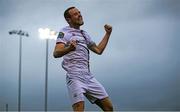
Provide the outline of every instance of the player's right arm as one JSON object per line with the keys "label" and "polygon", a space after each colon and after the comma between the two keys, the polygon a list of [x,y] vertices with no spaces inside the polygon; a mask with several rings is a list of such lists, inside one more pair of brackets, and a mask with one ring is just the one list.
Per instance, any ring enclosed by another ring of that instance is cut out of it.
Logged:
{"label": "player's right arm", "polygon": [[64,43],[57,43],[54,50],[53,54],[54,58],[59,58],[70,52],[75,50],[76,48],[76,43],[77,45],[76,41],[72,40],[74,41],[70,41],[70,44],[66,47]]}

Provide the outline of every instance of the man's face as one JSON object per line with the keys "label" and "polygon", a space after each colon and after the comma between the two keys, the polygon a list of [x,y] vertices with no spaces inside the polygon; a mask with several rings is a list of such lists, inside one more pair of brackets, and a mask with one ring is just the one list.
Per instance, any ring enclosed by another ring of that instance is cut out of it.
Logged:
{"label": "man's face", "polygon": [[84,24],[82,16],[80,12],[77,8],[72,8],[74,9],[69,10],[70,18],[69,19],[69,23],[75,26],[80,26]]}

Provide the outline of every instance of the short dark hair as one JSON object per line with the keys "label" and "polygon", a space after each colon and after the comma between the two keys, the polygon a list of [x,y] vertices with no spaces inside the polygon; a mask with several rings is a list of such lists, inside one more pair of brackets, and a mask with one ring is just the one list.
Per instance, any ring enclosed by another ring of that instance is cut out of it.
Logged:
{"label": "short dark hair", "polygon": [[67,18],[70,18],[69,10],[74,9],[72,8],[76,8],[73,6],[68,8],[67,8],[64,13],[64,17],[66,20],[67,22]]}

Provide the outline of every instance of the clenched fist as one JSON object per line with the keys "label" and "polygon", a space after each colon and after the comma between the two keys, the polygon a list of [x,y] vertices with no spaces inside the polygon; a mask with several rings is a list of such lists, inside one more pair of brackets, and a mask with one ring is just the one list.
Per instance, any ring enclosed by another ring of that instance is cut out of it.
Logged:
{"label": "clenched fist", "polygon": [[106,24],[105,26],[104,24],[104,28],[106,32],[106,33],[111,34],[112,30],[112,26]]}
{"label": "clenched fist", "polygon": [[73,51],[76,49],[77,41],[75,40],[71,40],[69,44],[69,48]]}

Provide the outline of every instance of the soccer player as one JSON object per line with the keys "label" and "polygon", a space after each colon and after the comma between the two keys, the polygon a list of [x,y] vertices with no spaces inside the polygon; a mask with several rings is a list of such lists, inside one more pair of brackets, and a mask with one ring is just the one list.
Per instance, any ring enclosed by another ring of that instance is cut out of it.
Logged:
{"label": "soccer player", "polygon": [[84,111],[84,96],[92,103],[94,103],[98,105],[103,111],[113,111],[113,107],[109,97],[103,86],[95,79],[94,75],[90,72],[89,63],[89,49],[95,53],[101,55],[103,52],[107,44],[112,31],[112,27],[109,25],[105,25],[104,28],[106,33],[100,43],[97,45],[93,42],[91,38],[86,31],[80,29],[80,26],[84,24],[82,16],[79,10],[75,7],[71,7],[67,9],[66,9],[64,13],[64,16],[66,20],[69,25],[61,29],[57,38],[57,39],[54,51],[54,57],[57,58],[63,57],[62,67],[67,71],[66,75],[66,79],[69,96],[71,100],[72,106],[74,111],[78,111],[79,112]]}

